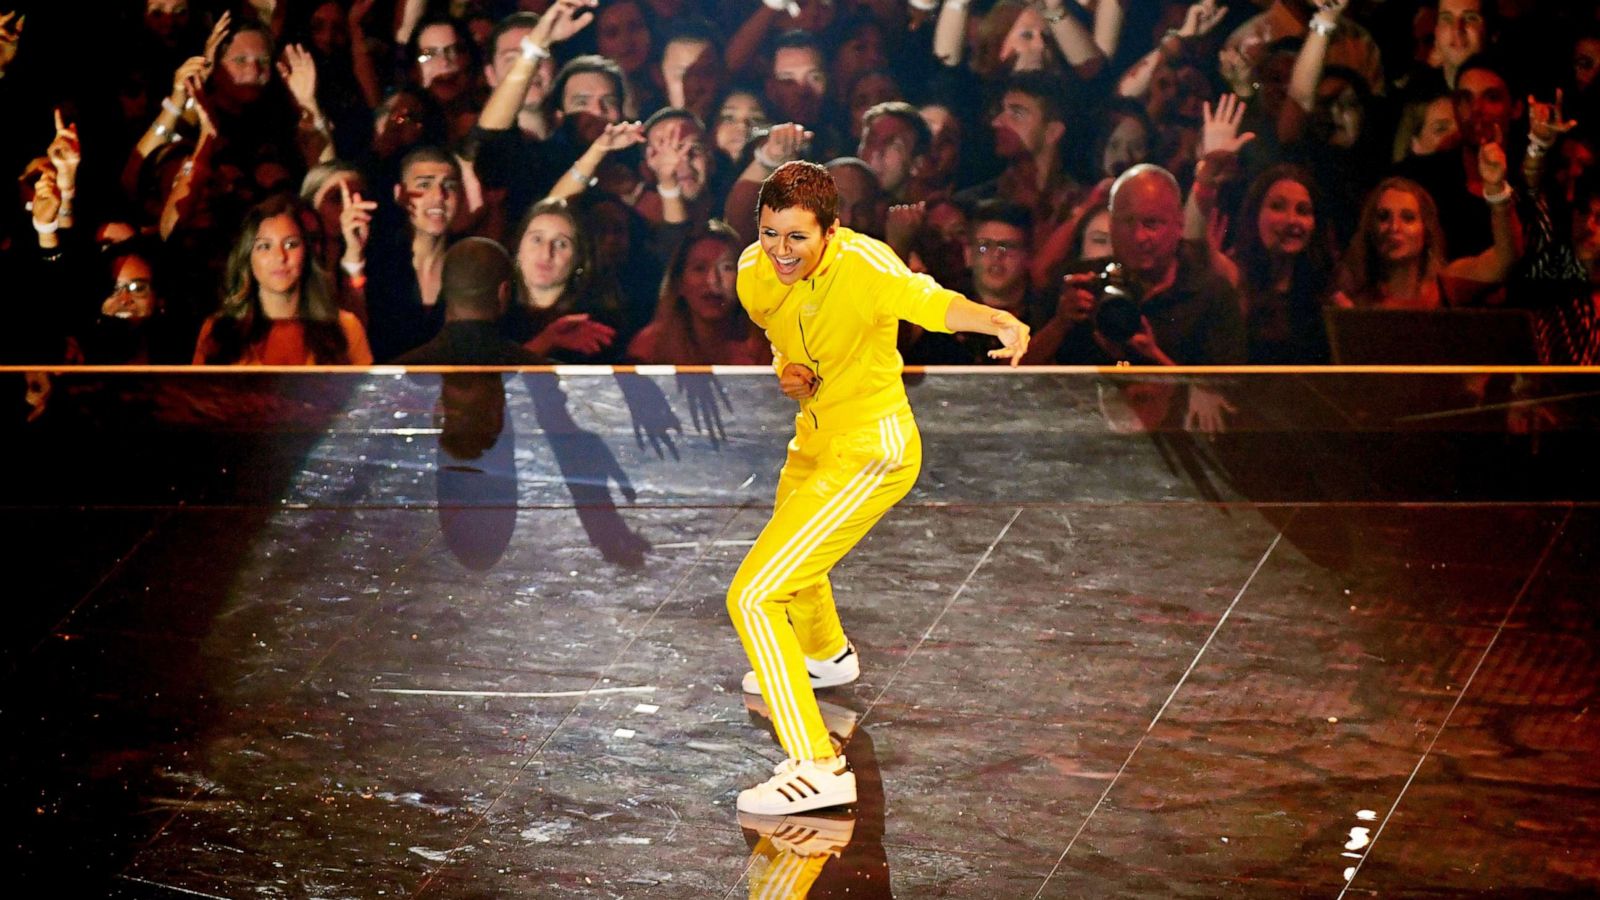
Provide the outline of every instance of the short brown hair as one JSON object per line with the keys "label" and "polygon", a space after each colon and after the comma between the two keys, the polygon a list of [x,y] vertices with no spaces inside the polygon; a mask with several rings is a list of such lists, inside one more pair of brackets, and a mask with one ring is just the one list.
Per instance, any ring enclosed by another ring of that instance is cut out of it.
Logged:
{"label": "short brown hair", "polygon": [[837,221],[838,188],[828,170],[823,166],[809,161],[793,160],[780,166],[763,182],[759,192],[757,214],[763,207],[779,211],[793,207],[805,209],[814,214],[820,227],[825,231]]}

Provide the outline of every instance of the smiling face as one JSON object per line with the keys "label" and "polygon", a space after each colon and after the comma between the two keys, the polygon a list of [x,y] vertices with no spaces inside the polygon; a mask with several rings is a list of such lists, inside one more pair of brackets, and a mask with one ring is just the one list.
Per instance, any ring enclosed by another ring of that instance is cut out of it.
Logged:
{"label": "smiling face", "polygon": [[701,238],[690,248],[685,260],[679,290],[692,318],[708,322],[724,321],[736,305],[737,248],[721,238]]}
{"label": "smiling face", "polygon": [[801,207],[793,207],[777,210],[762,206],[758,220],[759,241],[763,250],[774,265],[778,279],[783,285],[792,285],[810,275],[820,262],[828,242],[834,237],[836,226],[822,229],[814,213]]}
{"label": "smiling face", "polygon": [[1307,248],[1315,221],[1312,200],[1308,189],[1297,181],[1290,179],[1280,179],[1271,186],[1264,196],[1258,218],[1258,238],[1269,253],[1291,256],[1302,252]]}
{"label": "smiling face", "polygon": [[252,273],[262,292],[278,295],[292,295],[298,290],[305,261],[305,246],[300,225],[292,215],[286,213],[263,220],[259,227],[251,249],[251,267]]}
{"label": "smiling face", "polygon": [[1435,26],[1435,49],[1446,64],[1457,66],[1483,49],[1484,25],[1481,0],[1440,0]]}
{"label": "smiling face", "polygon": [[564,286],[571,277],[576,264],[576,247],[575,230],[568,219],[560,215],[544,214],[534,217],[529,223],[518,246],[516,262],[524,283],[530,290],[550,290]]}
{"label": "smiling face", "polygon": [[127,256],[116,262],[113,274],[114,282],[111,292],[102,303],[101,313],[106,316],[133,321],[141,321],[153,315],[157,307],[157,298],[151,281],[152,275],[151,268],[145,260],[137,256]]}
{"label": "smiling face", "polygon": [[1425,243],[1425,231],[1420,202],[1412,192],[1396,189],[1386,189],[1379,198],[1376,211],[1377,243],[1380,259],[1387,263],[1403,263],[1419,259],[1422,255]]}
{"label": "smiling face", "polygon": [[455,168],[447,163],[419,160],[408,166],[402,177],[402,184],[396,186],[396,200],[406,209],[411,226],[418,232],[432,236],[445,235],[458,210],[461,197],[461,183]]}

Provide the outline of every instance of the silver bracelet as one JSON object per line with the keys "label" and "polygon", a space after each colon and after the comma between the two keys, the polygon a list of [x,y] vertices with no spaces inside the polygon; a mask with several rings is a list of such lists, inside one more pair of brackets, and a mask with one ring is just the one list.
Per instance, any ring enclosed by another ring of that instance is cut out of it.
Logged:
{"label": "silver bracelet", "polygon": [[1321,18],[1313,16],[1310,20],[1308,26],[1311,31],[1323,36],[1331,36],[1337,28],[1337,22],[1329,22]]}
{"label": "silver bracelet", "polygon": [[1505,183],[1502,187],[1499,193],[1492,195],[1485,193],[1482,198],[1488,203],[1492,205],[1502,205],[1510,201],[1514,195],[1509,183]]}
{"label": "silver bracelet", "polygon": [[172,131],[168,127],[162,124],[158,121],[154,126],[154,132],[157,137],[165,137]]}
{"label": "silver bracelet", "polygon": [[594,176],[586,175],[580,171],[575,166],[568,171],[567,176],[576,182],[586,187],[592,187],[598,183],[598,178]]}
{"label": "silver bracelet", "polygon": [[680,198],[683,192],[681,187],[668,188],[658,183],[656,187],[658,194],[665,199],[673,199]]}

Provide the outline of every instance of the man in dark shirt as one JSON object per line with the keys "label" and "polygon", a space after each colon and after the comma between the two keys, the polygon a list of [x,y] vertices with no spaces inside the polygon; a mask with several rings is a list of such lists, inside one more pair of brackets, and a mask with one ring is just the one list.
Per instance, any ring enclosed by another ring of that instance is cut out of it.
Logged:
{"label": "man in dark shirt", "polygon": [[[1455,94],[1456,116],[1460,124],[1461,142],[1458,150],[1444,150],[1425,156],[1411,156],[1396,166],[1395,173],[1420,183],[1434,199],[1446,237],[1448,259],[1479,254],[1493,244],[1488,207],[1484,202],[1476,158],[1484,143],[1501,143],[1509,159],[1522,158],[1521,131],[1511,126],[1524,113],[1519,95],[1512,87],[1503,67],[1482,54],[1466,61],[1457,74]],[[1515,180],[1519,174],[1514,167],[1510,176]]]}
{"label": "man in dark shirt", "polygon": [[445,323],[439,334],[426,343],[396,358],[395,362],[404,365],[481,365],[496,366],[537,365],[546,362],[519,344],[501,336],[498,323],[506,309],[513,289],[514,267],[506,251],[493,241],[479,237],[468,237],[454,245],[446,252],[441,279],[441,295],[445,308]]}
{"label": "man in dark shirt", "polygon": [[1125,266],[1139,290],[1142,328],[1123,344],[1115,344],[1102,335],[1100,343],[1118,360],[1147,365],[1216,365],[1243,364],[1246,360],[1246,335],[1235,290],[1223,279],[1181,253],[1182,203],[1179,186],[1173,176],[1160,166],[1142,164],[1129,169],[1113,184],[1110,203],[1113,255]]}

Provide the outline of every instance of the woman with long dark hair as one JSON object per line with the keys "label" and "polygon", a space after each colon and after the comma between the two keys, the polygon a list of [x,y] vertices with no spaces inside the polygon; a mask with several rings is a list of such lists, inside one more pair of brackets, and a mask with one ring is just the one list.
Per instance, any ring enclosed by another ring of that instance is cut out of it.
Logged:
{"label": "woman with long dark hair", "polygon": [[1250,184],[1240,208],[1234,246],[1219,269],[1239,289],[1247,333],[1250,364],[1319,364],[1329,359],[1322,309],[1333,291],[1334,236],[1327,218],[1320,214],[1320,195],[1313,178],[1307,170],[1289,163],[1267,169]]}
{"label": "woman with long dark hair", "polygon": [[592,240],[581,222],[564,200],[544,200],[532,206],[517,230],[513,253],[517,271],[517,296],[504,321],[503,333],[537,355],[569,363],[618,361],[613,348],[617,332],[624,320],[622,302],[612,282],[596,273]]}
{"label": "woman with long dark hair", "polygon": [[373,360],[362,325],[354,315],[338,308],[327,280],[307,250],[303,222],[315,215],[295,199],[279,196],[257,205],[246,214],[241,232],[228,258],[221,309],[202,324],[193,359],[194,364],[241,365],[369,365]]}
{"label": "woman with long dark hair", "polygon": [[646,364],[765,365],[771,361],[770,346],[740,307],[736,292],[737,261],[744,244],[735,231],[720,221],[714,220],[697,227],[683,239],[671,260],[662,283],[655,316],[628,345],[627,357]]}

